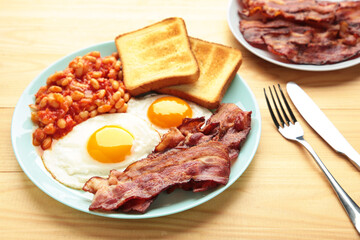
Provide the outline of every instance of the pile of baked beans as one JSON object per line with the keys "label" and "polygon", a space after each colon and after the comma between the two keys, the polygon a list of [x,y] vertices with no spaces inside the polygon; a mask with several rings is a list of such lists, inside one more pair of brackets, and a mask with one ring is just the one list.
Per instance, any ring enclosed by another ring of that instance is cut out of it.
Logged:
{"label": "pile of baked beans", "polygon": [[130,97],[129,93],[126,92],[122,79],[122,67],[117,53],[101,58],[99,51],[93,51],[81,57],[80,56],[71,61],[66,69],[55,73],[48,78],[45,86],[42,86],[35,95],[35,104],[29,105],[32,110],[31,119],[38,127],[33,134],[33,145],[40,146],[44,150],[50,148],[52,143],[53,139],[58,139],[70,132],[74,126],[90,118],[100,114],[109,113],[119,113],[126,112],[127,108],[127,103]]}

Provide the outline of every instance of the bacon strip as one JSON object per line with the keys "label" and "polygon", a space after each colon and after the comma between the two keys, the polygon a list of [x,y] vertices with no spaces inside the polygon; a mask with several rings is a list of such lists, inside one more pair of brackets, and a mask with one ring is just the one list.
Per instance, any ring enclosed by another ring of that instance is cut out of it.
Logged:
{"label": "bacon strip", "polygon": [[360,53],[360,40],[355,46],[348,45],[343,42],[339,40],[335,41],[329,41],[326,43],[310,43],[305,46],[300,46],[290,41],[288,36],[284,36],[266,35],[264,39],[269,51],[277,55],[284,56],[291,61],[295,63],[306,64],[314,64],[318,65],[323,64],[334,63],[342,61],[350,58],[355,56]]}
{"label": "bacon strip", "polygon": [[311,0],[296,0],[298,1],[290,0],[243,0],[242,3],[245,8],[241,12],[242,15],[248,17],[252,16],[259,12],[266,18],[273,19],[280,16],[281,17],[293,21],[304,21],[308,22],[312,21],[319,22],[331,22],[335,20],[335,15],[334,8],[339,4],[332,2],[321,1]]}
{"label": "bacon strip", "polygon": [[242,20],[240,23],[240,29],[246,41],[252,44],[265,44],[264,39],[263,41],[263,36],[270,34],[284,35],[288,35],[294,33],[298,33],[302,34],[303,33],[312,34],[316,30],[309,26],[303,26],[283,20],[276,20],[265,23],[255,20]]}
{"label": "bacon strip", "polygon": [[[250,130],[251,118],[251,112],[244,112],[233,104],[222,104],[219,109],[208,121],[205,126],[201,128],[204,123],[204,118],[188,119],[175,130],[171,130],[163,139],[160,147],[146,158],[132,164],[122,172],[112,170],[108,178],[93,177],[84,185],[83,190],[95,194],[89,210],[103,210],[108,211],[115,210],[145,212],[157,196],[163,191],[171,191],[177,188],[199,192],[227,183],[229,178],[231,161],[237,158],[240,149]],[[175,141],[177,147],[171,147]],[[184,138],[179,137],[180,132]]]}

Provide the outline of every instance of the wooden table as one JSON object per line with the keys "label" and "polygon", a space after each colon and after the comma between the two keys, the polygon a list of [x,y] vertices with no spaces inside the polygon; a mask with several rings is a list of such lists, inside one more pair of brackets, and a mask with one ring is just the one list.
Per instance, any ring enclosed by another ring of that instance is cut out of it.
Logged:
{"label": "wooden table", "polygon": [[[341,70],[328,72],[306,72],[287,69],[267,62],[257,57],[242,47],[231,34],[226,19],[228,1],[213,0],[151,1],[117,1],[113,0],[101,1],[8,1],[0,0],[0,123],[1,128],[0,147],[0,239],[207,239],[355,239],[359,237],[323,174],[304,148],[283,138],[274,127],[264,101],[263,87],[278,83],[284,85],[289,81],[295,81],[307,92],[355,148],[360,152],[360,65]],[[28,84],[45,68],[58,59],[76,50],[98,43],[111,40],[119,34],[139,28],[171,16],[183,17],[186,22],[189,35],[207,40],[224,44],[240,49],[243,54],[243,63],[238,73],[249,85],[256,97],[262,114],[262,134],[258,150],[249,168],[233,185],[220,195],[204,204],[181,213],[159,218],[139,220],[122,220],[105,218],[84,213],[61,204],[37,188],[22,171],[13,152],[10,139],[10,128],[12,116],[17,101]],[[347,159],[334,152],[304,121],[299,114],[295,112],[304,129],[306,138],[312,145],[337,180],[355,201],[360,205],[360,174]]]}

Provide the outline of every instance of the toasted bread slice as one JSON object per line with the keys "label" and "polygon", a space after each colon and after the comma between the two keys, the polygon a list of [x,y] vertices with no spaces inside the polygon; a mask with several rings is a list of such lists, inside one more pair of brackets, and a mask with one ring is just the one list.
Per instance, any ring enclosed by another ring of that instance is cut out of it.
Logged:
{"label": "toasted bread slice", "polygon": [[200,70],[200,75],[197,81],[193,83],[167,87],[156,90],[157,92],[171,94],[194,102],[204,107],[211,109],[217,108],[219,105],[230,84],[235,76],[242,62],[242,55],[240,51],[236,49],[218,44],[205,41],[190,37],[191,48],[197,60]]}
{"label": "toasted bread slice", "polygon": [[169,18],[133,32],[123,34],[116,37],[115,42],[119,55],[123,65],[123,76],[125,86],[131,95],[135,96],[155,89],[178,84],[190,83],[196,81],[199,76],[199,68],[195,58],[190,48],[190,44],[184,20],[180,18]]}

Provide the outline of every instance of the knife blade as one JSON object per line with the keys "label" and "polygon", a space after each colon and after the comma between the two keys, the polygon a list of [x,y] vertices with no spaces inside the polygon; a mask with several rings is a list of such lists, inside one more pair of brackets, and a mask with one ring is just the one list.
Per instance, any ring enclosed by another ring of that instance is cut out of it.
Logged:
{"label": "knife blade", "polygon": [[315,131],[336,151],[343,154],[347,156],[352,163],[360,170],[360,155],[350,144],[321,110],[313,101],[297,84],[293,82],[288,82],[286,88],[287,86],[287,91],[290,98],[297,109],[302,116]]}

